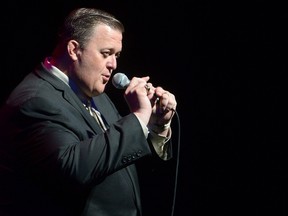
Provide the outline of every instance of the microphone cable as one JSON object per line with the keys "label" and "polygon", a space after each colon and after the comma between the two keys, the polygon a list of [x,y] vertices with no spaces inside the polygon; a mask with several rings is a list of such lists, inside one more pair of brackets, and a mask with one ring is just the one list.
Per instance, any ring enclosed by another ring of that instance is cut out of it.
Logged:
{"label": "microphone cable", "polygon": [[178,131],[177,148],[176,161],[175,174],[174,187],[173,196],[172,205],[171,216],[175,216],[174,215],[176,200],[177,191],[178,181],[179,164],[180,152],[180,131],[181,133],[180,126],[180,118],[176,110],[175,109],[176,120],[177,118]]}

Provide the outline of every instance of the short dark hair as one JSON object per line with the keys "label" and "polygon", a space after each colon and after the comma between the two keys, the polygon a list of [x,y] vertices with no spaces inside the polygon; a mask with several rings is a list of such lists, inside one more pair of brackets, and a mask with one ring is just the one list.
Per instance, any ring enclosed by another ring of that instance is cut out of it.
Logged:
{"label": "short dark hair", "polygon": [[107,12],[100,9],[92,8],[77,8],[70,12],[65,19],[63,24],[60,28],[58,34],[58,43],[62,44],[66,44],[70,40],[75,40],[81,45],[79,46],[83,48],[90,37],[96,25],[101,24],[105,24],[124,33],[124,25],[117,19],[111,14]]}

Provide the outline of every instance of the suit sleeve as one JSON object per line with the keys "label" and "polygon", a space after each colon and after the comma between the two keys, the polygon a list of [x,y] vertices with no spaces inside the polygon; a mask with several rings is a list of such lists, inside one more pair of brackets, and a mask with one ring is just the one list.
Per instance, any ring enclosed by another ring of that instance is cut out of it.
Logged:
{"label": "suit sleeve", "polygon": [[86,121],[82,114],[69,104],[51,99],[37,97],[27,101],[22,105],[17,113],[17,119],[11,125],[16,134],[14,139],[16,151],[19,158],[19,167],[23,172],[46,176],[55,180],[55,182],[62,181],[64,175],[65,182],[61,182],[65,184],[68,182],[74,184],[88,185],[100,181],[108,175],[122,168],[131,164],[145,156],[152,154],[149,145],[143,133],[141,125],[134,115],[130,114],[115,121],[106,132],[97,134]]}

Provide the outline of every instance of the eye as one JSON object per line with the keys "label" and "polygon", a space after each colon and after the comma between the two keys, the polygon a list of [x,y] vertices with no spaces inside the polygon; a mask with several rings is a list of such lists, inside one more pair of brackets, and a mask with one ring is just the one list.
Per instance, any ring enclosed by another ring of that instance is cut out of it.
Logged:
{"label": "eye", "polygon": [[109,51],[104,51],[106,52],[102,52],[102,54],[105,58],[108,57],[109,57],[110,53]]}
{"label": "eye", "polygon": [[115,54],[116,58],[120,58],[120,52]]}
{"label": "eye", "polygon": [[104,58],[106,58],[110,56],[115,55],[115,58],[119,58],[120,56],[120,52],[116,53],[112,51],[114,50],[106,50],[101,52]]}

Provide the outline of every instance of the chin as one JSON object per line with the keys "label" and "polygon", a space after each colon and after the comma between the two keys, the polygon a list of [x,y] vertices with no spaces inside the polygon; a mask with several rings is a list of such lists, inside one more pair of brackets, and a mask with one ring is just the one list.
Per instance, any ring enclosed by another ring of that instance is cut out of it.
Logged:
{"label": "chin", "polygon": [[93,90],[92,96],[97,96],[103,93],[105,88],[101,89],[98,89],[94,91]]}

